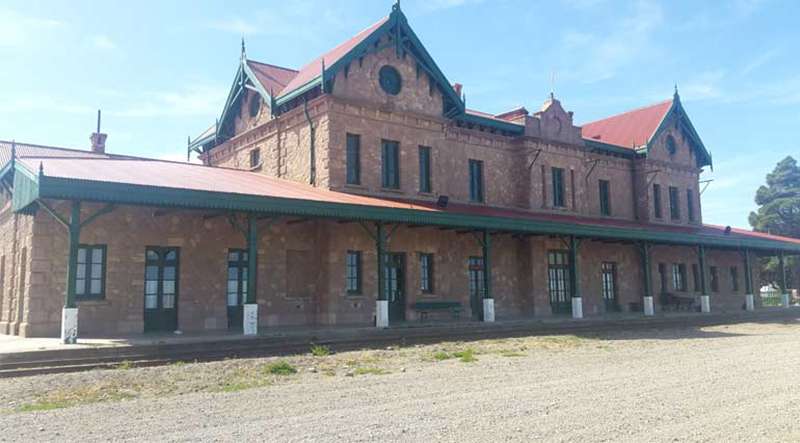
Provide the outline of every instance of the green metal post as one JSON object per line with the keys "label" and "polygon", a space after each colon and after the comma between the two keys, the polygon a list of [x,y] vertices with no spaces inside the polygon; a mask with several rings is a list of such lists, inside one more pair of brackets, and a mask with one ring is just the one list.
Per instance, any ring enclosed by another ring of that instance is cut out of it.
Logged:
{"label": "green metal post", "polygon": [[641,245],[641,250],[643,271],[644,277],[644,297],[650,297],[652,288],[652,280],[650,260],[650,246],[649,242],[643,242]]}
{"label": "green metal post", "polygon": [[698,261],[700,276],[701,295],[708,295],[708,291],[706,281],[705,251],[705,247],[702,245],[698,245]]}
{"label": "green metal post", "polygon": [[574,236],[570,236],[569,243],[570,281],[573,299],[581,297],[578,272],[579,274],[578,255],[578,244],[579,240]]}
{"label": "green metal post", "polygon": [[80,222],[81,202],[77,200],[72,202],[71,211],[71,217],[69,223],[69,241],[68,245],[69,249],[69,257],[67,269],[67,290],[65,298],[65,308],[76,308],[76,286],[77,268],[78,254],[80,239]]}
{"label": "green metal post", "polygon": [[783,251],[779,251],[779,283],[782,295],[787,293],[787,281],[785,261],[785,255]]}
{"label": "green metal post", "polygon": [[376,234],[377,271],[378,273],[377,279],[378,283],[378,289],[377,300],[387,300],[387,295],[385,289],[384,275],[385,259],[385,229],[382,222],[376,222]]}
{"label": "green metal post", "polygon": [[750,253],[749,249],[745,248],[744,251],[744,265],[745,269],[744,270],[745,288],[746,294],[753,294],[752,277],[751,268]]}
{"label": "green metal post", "polygon": [[491,244],[491,235],[488,230],[483,230],[482,247],[483,263],[484,271],[483,275],[484,283],[484,298],[488,299],[492,299],[491,284],[491,266],[490,262]]}
{"label": "green metal post", "polygon": [[257,219],[255,213],[250,213],[248,216],[248,233],[247,237],[248,247],[248,272],[246,304],[255,304],[257,301],[257,292],[258,238]]}

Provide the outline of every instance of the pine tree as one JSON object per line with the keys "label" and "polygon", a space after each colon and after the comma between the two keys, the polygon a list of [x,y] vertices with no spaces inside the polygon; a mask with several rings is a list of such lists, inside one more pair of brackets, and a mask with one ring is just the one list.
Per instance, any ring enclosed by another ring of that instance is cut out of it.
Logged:
{"label": "pine tree", "polygon": [[[755,202],[759,206],[757,212],[751,212],[748,220],[755,231],[796,238],[800,238],[800,170],[795,159],[789,156],[777,164],[773,171],[766,176],[766,185],[762,185],[756,192]],[[778,277],[778,260],[773,258],[762,261],[762,283],[775,282]],[[797,267],[799,262],[793,257],[788,257],[787,262],[787,277],[790,282],[794,281]]]}

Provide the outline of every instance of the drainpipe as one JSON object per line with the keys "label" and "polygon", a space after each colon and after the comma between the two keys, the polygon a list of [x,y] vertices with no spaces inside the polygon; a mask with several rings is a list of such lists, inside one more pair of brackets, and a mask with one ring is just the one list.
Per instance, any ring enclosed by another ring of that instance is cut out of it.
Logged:
{"label": "drainpipe", "polygon": [[315,140],[315,128],[311,119],[308,111],[307,100],[304,100],[304,113],[309,126],[310,140],[310,184],[314,187],[316,184],[316,163]]}

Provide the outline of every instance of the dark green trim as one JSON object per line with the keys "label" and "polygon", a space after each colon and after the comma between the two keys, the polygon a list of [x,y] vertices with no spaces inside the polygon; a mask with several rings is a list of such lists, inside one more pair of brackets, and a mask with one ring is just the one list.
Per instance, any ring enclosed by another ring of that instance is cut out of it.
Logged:
{"label": "dark green trim", "polygon": [[464,113],[461,115],[457,115],[456,119],[467,123],[471,123],[484,126],[495,129],[508,132],[514,135],[523,135],[525,130],[524,126],[509,122],[500,121],[492,118],[480,116],[473,114]]}
{"label": "dark green trim", "polygon": [[[107,245],[103,244],[79,244],[78,249],[86,249],[86,267],[83,279],[85,282],[84,295],[77,294],[77,281],[78,277],[76,272],[76,301],[99,300],[105,299],[106,294],[107,254]],[[101,285],[100,294],[91,294],[91,274],[93,262],[92,261],[92,251],[96,249],[101,249],[103,254],[101,266]],[[76,267],[77,269],[77,260]]]}
{"label": "dark green trim", "polygon": [[482,242],[481,240],[482,248],[483,269],[484,289],[484,298],[489,299],[493,298],[491,288],[491,263],[490,259],[491,253],[491,235],[488,229],[484,229],[482,232]]}
{"label": "dark green trim", "polygon": [[377,266],[377,294],[376,299],[381,301],[388,300],[387,293],[385,289],[384,269],[386,260],[385,253],[386,234],[383,223],[377,221],[376,226],[376,244]]}
{"label": "dark green trim", "polygon": [[621,155],[627,157],[632,157],[636,155],[637,151],[630,149],[624,148],[617,146],[604,143],[594,140],[588,139],[584,139],[586,147],[595,151],[601,151]]}
{"label": "dark green trim", "polygon": [[644,297],[648,297],[652,296],[652,274],[650,256],[650,245],[647,241],[639,243],[639,248],[641,256],[641,261],[642,269],[644,277]]}
{"label": "dark green trim", "polygon": [[700,283],[701,295],[708,295],[708,289],[706,281],[706,275],[705,252],[705,247],[702,245],[698,245],[698,257],[700,276]]}
{"label": "dark green trim", "polygon": [[783,251],[779,251],[778,255],[779,263],[779,285],[781,290],[781,294],[785,294],[787,291],[787,277],[785,261],[785,255]]}
{"label": "dark green trim", "polygon": [[247,283],[248,289],[245,304],[253,304],[257,302],[257,287],[258,237],[257,215],[254,213],[249,213],[247,218],[248,222],[247,240],[248,254],[248,279]]}
{"label": "dark green trim", "polygon": [[80,240],[80,220],[81,202],[78,200],[73,200],[71,207],[71,214],[69,228],[68,246],[69,250],[69,254],[67,270],[67,290],[65,300],[65,308],[76,308],[76,290],[77,268],[77,259]]}
{"label": "dark green trim", "polygon": [[580,241],[576,236],[572,235],[569,238],[569,265],[570,271],[569,275],[571,292],[572,298],[581,298],[579,271],[579,255],[578,250]]}
{"label": "dark green trim", "polygon": [[197,209],[207,209],[268,214],[279,216],[301,216],[437,226],[444,227],[558,235],[577,235],[583,237],[625,240],[646,240],[650,242],[689,245],[703,244],[707,246],[737,248],[748,247],[752,249],[800,253],[800,245],[773,240],[753,238],[745,239],[713,235],[656,231],[644,226],[640,228],[571,224],[558,221],[543,221],[514,217],[502,217],[482,215],[473,215],[435,210],[424,210],[380,207],[328,202],[171,188],[91,181],[43,176],[36,180],[25,174],[15,174],[17,191],[14,196],[14,207],[17,212],[30,211],[37,198],[90,201],[134,205]]}
{"label": "dark green trim", "polygon": [[705,166],[713,166],[712,158],[689,119],[688,115],[683,107],[677,94],[676,94],[670,108],[660,123],[654,134],[650,138],[644,148],[637,150],[646,153],[649,151],[650,144],[667,128],[666,122],[668,122],[672,116],[679,119],[684,124],[691,142],[694,144],[697,151],[697,167],[701,168]]}
{"label": "dark green trim", "polygon": [[744,270],[745,288],[746,294],[753,294],[752,275],[751,268],[750,251],[746,247],[743,251],[744,265],[745,269]]}

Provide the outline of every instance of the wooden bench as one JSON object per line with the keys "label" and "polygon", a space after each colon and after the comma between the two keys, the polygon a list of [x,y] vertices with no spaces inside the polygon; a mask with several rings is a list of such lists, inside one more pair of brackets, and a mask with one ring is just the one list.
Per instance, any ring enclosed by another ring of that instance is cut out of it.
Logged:
{"label": "wooden bench", "polygon": [[454,319],[458,319],[462,310],[462,306],[460,302],[456,301],[421,301],[413,304],[413,309],[419,313],[419,320],[424,321],[430,312],[437,311],[450,311],[450,312]]}
{"label": "wooden bench", "polygon": [[662,300],[662,305],[671,307],[675,310],[681,310],[681,309],[689,311],[693,309],[695,305],[695,301],[694,297],[688,296],[681,296],[670,293],[665,293],[661,295]]}

